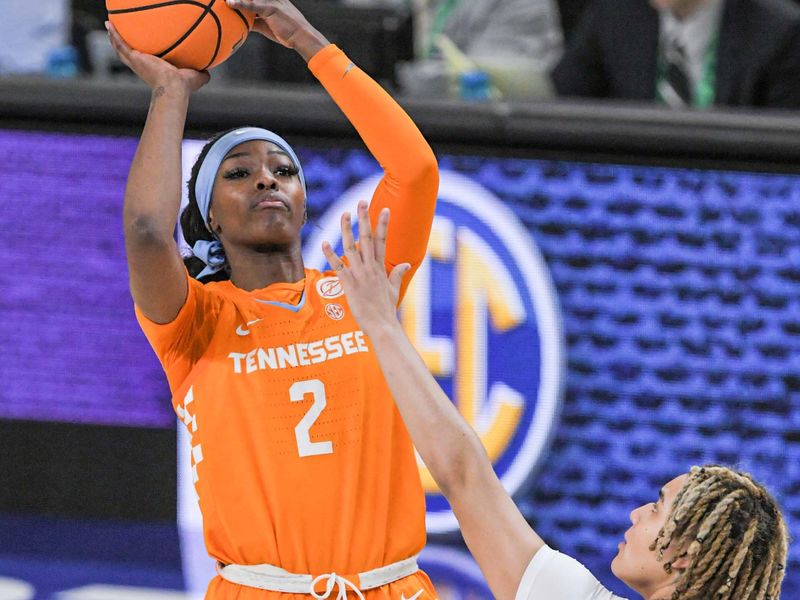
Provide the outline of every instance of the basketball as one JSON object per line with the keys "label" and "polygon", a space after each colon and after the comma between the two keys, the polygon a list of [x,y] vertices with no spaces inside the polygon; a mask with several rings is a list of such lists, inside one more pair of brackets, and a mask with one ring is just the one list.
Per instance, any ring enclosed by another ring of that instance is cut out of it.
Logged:
{"label": "basketball", "polygon": [[204,70],[217,66],[233,54],[245,40],[253,24],[253,15],[246,12],[229,8],[223,0],[175,0],[168,2],[148,0],[106,0],[109,19],[122,37],[132,48],[164,59],[177,67]]}

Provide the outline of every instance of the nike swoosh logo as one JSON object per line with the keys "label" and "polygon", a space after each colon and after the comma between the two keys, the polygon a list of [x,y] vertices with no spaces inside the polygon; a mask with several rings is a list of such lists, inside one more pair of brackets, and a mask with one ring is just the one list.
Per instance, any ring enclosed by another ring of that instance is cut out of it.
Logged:
{"label": "nike swoosh logo", "polygon": [[246,327],[249,327],[263,320],[264,319],[258,319],[247,322],[245,325],[239,325],[236,330],[236,334],[240,336],[246,336],[251,333],[249,329],[246,329]]}
{"label": "nike swoosh logo", "polygon": [[404,593],[401,593],[401,600],[417,600],[418,597],[423,593],[423,589],[420,589],[419,591],[414,594],[414,595],[407,599],[405,598]]}

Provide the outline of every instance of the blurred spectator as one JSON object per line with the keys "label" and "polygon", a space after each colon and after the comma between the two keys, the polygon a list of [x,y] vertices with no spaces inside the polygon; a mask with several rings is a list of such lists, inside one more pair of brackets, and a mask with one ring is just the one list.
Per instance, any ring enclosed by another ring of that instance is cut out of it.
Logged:
{"label": "blurred spectator", "polygon": [[704,107],[715,105],[800,108],[800,8],[790,0],[649,0],[594,0],[587,8],[560,62],[552,74],[559,95],[644,100],[654,100],[673,107]]}
{"label": "blurred spectator", "polygon": [[579,20],[590,0],[557,0],[560,17],[561,26],[564,38],[568,43],[571,39]]}
{"label": "blurred spectator", "polygon": [[459,95],[459,81],[464,74],[483,70],[489,77],[493,92],[485,97],[519,98],[552,95],[549,73],[562,53],[563,39],[556,0],[344,0],[345,4],[358,6],[406,8],[411,10],[414,18],[415,62],[401,67],[399,77],[404,92],[411,95],[437,97]]}
{"label": "blurred spectator", "polygon": [[415,16],[416,53],[419,58],[428,58],[434,51],[435,38],[440,34],[444,34],[454,42],[463,53],[472,58],[493,55],[524,57],[539,60],[544,67],[552,67],[561,55],[562,47],[562,37],[556,0],[343,0],[346,5],[410,8]]}
{"label": "blurred spectator", "polygon": [[60,59],[58,53],[64,51],[68,42],[69,24],[69,6],[67,0],[39,0],[35,2],[4,2],[2,19],[0,19],[0,73],[45,73],[52,63]]}

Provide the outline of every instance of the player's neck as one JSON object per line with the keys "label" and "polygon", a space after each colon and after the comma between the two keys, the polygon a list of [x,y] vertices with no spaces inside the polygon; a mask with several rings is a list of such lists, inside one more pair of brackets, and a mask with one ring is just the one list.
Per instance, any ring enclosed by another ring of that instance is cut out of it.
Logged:
{"label": "player's neck", "polygon": [[676,587],[676,584],[670,582],[661,585],[649,591],[645,592],[638,590],[644,599],[645,600],[665,600],[672,597]]}
{"label": "player's neck", "polygon": [[231,281],[236,287],[249,291],[263,288],[278,282],[292,283],[304,279],[304,265],[299,244],[295,247],[280,246],[249,249],[243,252],[236,252],[228,256],[231,266]]}

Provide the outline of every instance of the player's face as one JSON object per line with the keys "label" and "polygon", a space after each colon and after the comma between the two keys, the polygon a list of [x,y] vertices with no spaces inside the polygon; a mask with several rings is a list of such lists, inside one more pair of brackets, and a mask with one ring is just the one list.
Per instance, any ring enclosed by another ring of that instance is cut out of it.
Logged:
{"label": "player's face", "polygon": [[678,573],[677,568],[673,570],[673,574],[666,573],[663,567],[664,563],[674,557],[678,548],[667,548],[662,562],[656,561],[656,552],[649,549],[664,524],[676,496],[686,481],[687,475],[684,474],[672,480],[661,489],[657,499],[632,511],[630,517],[632,525],[625,533],[625,541],[620,543],[618,554],[611,563],[612,572],[629,586],[647,598],[653,591],[666,587],[673,583]]}
{"label": "player's face", "polygon": [[223,242],[248,246],[261,245],[286,245],[299,244],[301,228],[305,221],[305,193],[296,167],[290,157],[275,144],[260,140],[253,140],[234,147],[223,161],[216,175],[209,214],[210,225]]}

